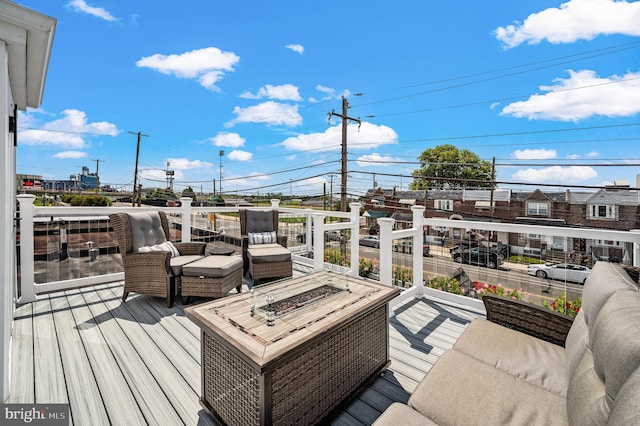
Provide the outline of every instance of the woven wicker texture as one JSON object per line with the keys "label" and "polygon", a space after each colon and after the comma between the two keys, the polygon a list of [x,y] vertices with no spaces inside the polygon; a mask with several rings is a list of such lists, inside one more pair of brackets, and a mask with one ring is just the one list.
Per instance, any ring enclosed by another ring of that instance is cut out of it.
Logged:
{"label": "woven wicker texture", "polygon": [[239,287],[242,285],[242,270],[240,268],[233,271],[226,276],[213,278],[211,277],[198,277],[182,276],[182,288],[181,292],[183,297],[190,296],[196,296],[217,298],[225,296],[231,289]]}
{"label": "woven wicker texture", "polygon": [[487,313],[487,320],[514,330],[519,331],[548,342],[564,347],[566,338],[573,321],[571,317],[530,303],[493,295],[486,295],[482,297]]}
{"label": "woven wicker texture", "polygon": [[[117,239],[120,253],[122,259],[125,277],[125,281],[122,300],[125,301],[130,291],[147,295],[166,298],[168,307],[172,306],[174,296],[180,292],[180,280],[173,276],[170,266],[170,252],[152,252],[140,253],[132,251],[133,243],[129,214],[124,213],[110,214],[110,221]],[[176,246],[181,255],[194,254],[204,254],[205,244],[201,243],[177,243]],[[168,241],[170,235],[168,222],[165,212],[158,211],[165,235]]]}
{"label": "woven wicker texture", "polygon": [[[249,271],[250,275],[255,282],[265,278],[282,278],[292,276],[292,261],[282,262],[271,262],[264,264],[255,265],[250,263],[247,252],[248,244],[248,237],[247,232],[248,226],[247,221],[251,219],[251,210],[244,209],[240,209],[239,212],[242,246],[243,266],[243,274]],[[278,210],[271,210],[272,214],[272,226],[268,229],[260,229],[261,232],[272,231],[278,231],[278,222],[279,214]],[[286,236],[279,235],[277,238],[280,245],[287,248],[286,240]]]}
{"label": "woven wicker texture", "polygon": [[255,425],[260,424],[259,398],[260,392],[260,374],[254,370],[245,362],[228,349],[206,333],[202,333],[203,363],[203,371],[211,372],[203,376],[203,402],[221,418],[227,425]]}
{"label": "woven wicker texture", "polygon": [[[362,384],[385,366],[388,360],[388,347],[387,308],[385,304],[304,346],[301,350],[271,366],[264,373],[264,396],[260,396],[260,374],[238,356],[207,334],[203,334],[203,371],[208,372],[203,379],[203,403],[226,423],[232,425],[257,425],[261,424],[288,425],[311,425],[319,423],[335,408],[358,389]],[[261,420],[261,413],[268,417]]]}
{"label": "woven wicker texture", "polygon": [[363,383],[385,365],[388,359],[387,348],[387,336],[386,307],[384,305],[342,328],[319,344],[309,346],[306,350],[275,369],[272,374],[272,424],[293,425],[309,425],[318,423],[351,394]]}

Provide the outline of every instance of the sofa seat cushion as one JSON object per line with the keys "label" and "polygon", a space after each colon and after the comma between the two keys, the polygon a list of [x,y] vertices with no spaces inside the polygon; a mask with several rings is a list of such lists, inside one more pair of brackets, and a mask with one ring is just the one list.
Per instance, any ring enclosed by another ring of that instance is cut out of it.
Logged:
{"label": "sofa seat cushion", "polygon": [[183,256],[174,257],[170,259],[170,266],[174,275],[178,276],[182,276],[183,266],[185,265],[203,258],[203,256],[197,255],[187,255]]}
{"label": "sofa seat cushion", "polygon": [[420,383],[409,400],[409,405],[438,424],[459,425],[470,425],[474,424],[493,425],[517,424],[524,425],[566,425],[568,421],[567,416],[566,399],[556,394],[534,385],[513,375],[492,367],[485,363],[454,349],[446,351],[438,360]]}
{"label": "sofa seat cushion", "polygon": [[278,244],[259,244],[255,245],[249,245],[247,251],[249,261],[255,264],[273,262],[283,262],[291,260],[291,252],[284,247]]}
{"label": "sofa seat cushion", "polygon": [[438,425],[415,410],[401,403],[392,403],[384,412],[373,424],[373,426],[436,426]]}
{"label": "sofa seat cushion", "polygon": [[242,268],[242,256],[234,256],[214,255],[212,256],[208,256],[187,264],[183,266],[182,276],[219,278],[224,277],[232,272]]}
{"label": "sofa seat cushion", "polygon": [[564,348],[496,324],[483,319],[475,319],[462,334],[454,346],[455,349],[504,372],[515,376],[533,385],[541,387],[562,397],[566,397],[568,381],[565,352]]}

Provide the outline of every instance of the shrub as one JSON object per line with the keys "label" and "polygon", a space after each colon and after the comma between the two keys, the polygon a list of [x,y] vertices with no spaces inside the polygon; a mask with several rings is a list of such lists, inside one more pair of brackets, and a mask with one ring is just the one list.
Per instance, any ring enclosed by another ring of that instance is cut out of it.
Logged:
{"label": "shrub", "polygon": [[517,263],[522,264],[542,264],[546,263],[544,261],[537,258],[528,257],[526,256],[517,255],[513,255],[508,258],[509,262]]}
{"label": "shrub", "polygon": [[560,297],[556,298],[550,303],[546,301],[543,301],[543,306],[549,309],[574,317],[577,315],[581,307],[582,300],[580,296],[574,300],[568,300],[565,292]]}
{"label": "shrub", "polygon": [[346,255],[342,253],[337,249],[325,249],[324,256],[324,261],[328,263],[346,267],[350,267],[350,262]]}
{"label": "shrub", "polygon": [[454,278],[442,276],[431,279],[426,285],[431,288],[455,294],[462,294],[460,286],[459,281]]}
{"label": "shrub", "polygon": [[413,272],[412,268],[398,266],[393,268],[392,274],[394,281],[405,283],[411,283],[413,280]]}
{"label": "shrub", "polygon": [[359,260],[359,275],[363,277],[369,277],[373,273],[378,273],[378,266],[376,261],[371,259],[361,258]]}
{"label": "shrub", "polygon": [[510,298],[520,300],[525,300],[530,301],[531,295],[525,292],[523,288],[517,289],[510,289],[506,288],[501,285],[492,285],[474,281],[473,285],[479,298],[486,294],[493,294]]}

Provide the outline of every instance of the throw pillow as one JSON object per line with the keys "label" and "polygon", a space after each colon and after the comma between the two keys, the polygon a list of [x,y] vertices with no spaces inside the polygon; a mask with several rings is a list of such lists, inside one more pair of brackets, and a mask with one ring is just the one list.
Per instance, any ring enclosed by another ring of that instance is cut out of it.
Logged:
{"label": "throw pillow", "polygon": [[139,248],[138,252],[145,253],[143,252],[160,251],[166,251],[171,253],[171,257],[176,257],[180,255],[180,254],[176,247],[169,241],[166,241],[162,243],[152,246],[144,246]]}
{"label": "throw pillow", "polygon": [[277,236],[275,230],[270,232],[248,233],[249,244],[268,244],[277,243]]}

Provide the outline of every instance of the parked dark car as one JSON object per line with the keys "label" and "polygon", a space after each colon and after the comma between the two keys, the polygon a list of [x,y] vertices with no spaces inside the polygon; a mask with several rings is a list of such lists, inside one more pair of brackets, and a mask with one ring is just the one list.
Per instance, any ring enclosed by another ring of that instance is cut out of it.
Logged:
{"label": "parked dark car", "polygon": [[495,251],[481,247],[473,247],[475,248],[465,249],[456,252],[452,252],[452,258],[455,262],[467,264],[474,264],[489,267],[487,268],[496,269],[503,263],[504,259],[502,255]]}

